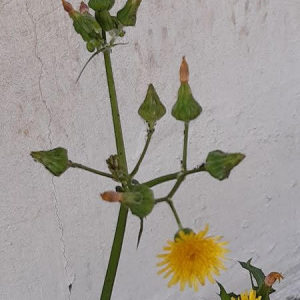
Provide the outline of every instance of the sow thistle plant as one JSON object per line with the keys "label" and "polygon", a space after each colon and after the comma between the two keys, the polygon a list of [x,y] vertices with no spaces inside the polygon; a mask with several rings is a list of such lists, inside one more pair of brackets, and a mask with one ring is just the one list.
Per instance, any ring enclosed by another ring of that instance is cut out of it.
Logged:
{"label": "sow thistle plant", "polygon": [[[114,190],[103,191],[100,195],[103,200],[120,204],[120,209],[113,244],[100,299],[105,300],[110,299],[112,292],[123,242],[128,211],[140,219],[140,228],[137,240],[137,247],[142,236],[144,219],[152,212],[154,207],[160,203],[165,202],[174,216],[178,226],[175,230],[173,239],[168,241],[161,254],[158,254],[158,273],[169,279],[168,286],[179,285],[182,291],[188,286],[196,291],[208,281],[214,284],[215,278],[225,267],[226,254],[228,251],[227,242],[222,240],[222,236],[209,236],[208,231],[208,225],[197,233],[193,229],[183,226],[173,201],[174,195],[188,175],[201,172],[207,172],[216,179],[221,181],[229,177],[231,170],[241,162],[246,156],[241,153],[226,153],[220,150],[216,150],[209,153],[205,162],[191,169],[187,169],[187,163],[189,128],[192,121],[198,118],[202,111],[202,107],[194,98],[189,82],[189,68],[184,56],[179,71],[180,85],[176,102],[173,107],[171,113],[176,120],[181,122],[184,128],[181,166],[178,172],[161,176],[140,184],[135,177],[145,156],[155,130],[155,125],[166,113],[166,109],[159,97],[153,85],[149,84],[146,96],[138,111],[139,116],[147,123],[147,136],[144,148],[136,165],[132,171],[128,171],[121,124],[111,62],[111,54],[113,47],[125,43],[117,43],[125,34],[126,26],[135,26],[137,13],[142,0],[128,0],[123,8],[117,12],[116,16],[111,15],[110,10],[115,5],[115,0],[90,0],[87,6],[83,1],[77,11],[69,2],[62,0],[63,7],[72,20],[75,31],[81,36],[86,45],[87,50],[92,54],[85,67],[94,56],[103,53],[110,100],[117,154],[113,154],[106,160],[109,173],[88,167],[70,160],[66,149],[60,147],[46,151],[31,152],[31,156],[37,161],[41,163],[55,176],[60,176],[70,168],[77,168],[109,178],[118,183]],[[224,300],[268,300],[274,291],[272,287],[275,281],[283,278],[281,274],[273,272],[266,276],[261,270],[253,266],[250,259],[248,262],[240,262],[241,266],[250,272],[251,286],[251,291],[242,291],[238,294],[226,292],[225,288],[219,283],[220,291],[219,297]],[[152,188],[167,181],[176,181],[170,191],[162,198],[156,198]],[[90,13],[90,7],[94,12]]]}

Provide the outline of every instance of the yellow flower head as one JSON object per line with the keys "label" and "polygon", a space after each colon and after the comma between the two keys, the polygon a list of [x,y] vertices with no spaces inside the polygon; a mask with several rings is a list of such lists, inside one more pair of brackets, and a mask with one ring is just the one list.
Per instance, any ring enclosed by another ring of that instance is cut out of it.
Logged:
{"label": "yellow flower head", "polygon": [[229,250],[223,247],[228,243],[226,242],[220,242],[221,236],[211,237],[206,236],[209,227],[206,225],[205,229],[197,234],[191,231],[190,232],[182,230],[180,231],[174,241],[168,241],[168,245],[162,249],[167,252],[157,256],[163,260],[156,265],[163,268],[157,273],[160,274],[165,273],[163,278],[166,278],[172,274],[172,277],[168,284],[168,287],[178,283],[180,284],[180,290],[184,290],[186,284],[189,284],[189,287],[193,287],[197,292],[199,283],[204,286],[206,277],[208,278],[211,283],[215,283],[212,274],[219,275],[219,271],[225,268],[223,262],[225,253]]}
{"label": "yellow flower head", "polygon": [[[260,296],[256,298],[256,291],[252,290],[251,290],[248,296],[248,292],[246,290],[246,292],[241,294],[240,297],[239,296],[237,300],[261,300],[262,297]],[[235,298],[231,297],[231,300],[236,300]]]}

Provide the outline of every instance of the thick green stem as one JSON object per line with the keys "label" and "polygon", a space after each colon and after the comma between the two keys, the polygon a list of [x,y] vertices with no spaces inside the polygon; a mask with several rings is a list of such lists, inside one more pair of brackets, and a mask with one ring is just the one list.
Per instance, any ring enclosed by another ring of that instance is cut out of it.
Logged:
{"label": "thick green stem", "polygon": [[137,173],[142,162],[148,149],[152,136],[154,132],[154,130],[149,129],[147,133],[147,139],[144,148],[140,157],[133,171],[131,172],[130,177],[133,178],[136,173]]}
{"label": "thick green stem", "polygon": [[[120,209],[113,242],[109,261],[103,286],[101,295],[100,300],[107,300],[111,299],[111,296],[118,265],[123,242],[125,231],[128,213],[128,209],[121,205]],[[128,173],[127,166],[125,150],[120,119],[115,87],[111,63],[110,54],[107,50],[104,53],[104,57],[106,72],[108,86],[110,98],[111,108],[114,128],[117,151],[119,158],[121,161],[126,173]]]}
{"label": "thick green stem", "polygon": [[69,166],[73,168],[77,168],[82,169],[95,174],[106,177],[114,179],[112,178],[114,178],[111,174],[107,173],[97,170],[93,169],[78,163],[75,163],[71,161],[69,161]]}

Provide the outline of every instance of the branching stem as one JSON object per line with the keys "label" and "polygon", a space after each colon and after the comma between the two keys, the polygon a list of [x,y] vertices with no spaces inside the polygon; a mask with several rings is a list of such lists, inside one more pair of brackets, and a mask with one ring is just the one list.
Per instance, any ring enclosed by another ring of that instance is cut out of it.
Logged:
{"label": "branching stem", "polygon": [[69,166],[73,168],[77,168],[82,169],[89,172],[102,176],[110,178],[114,179],[112,178],[114,178],[111,174],[107,173],[97,170],[93,169],[78,163],[75,163],[71,161],[69,161]]}

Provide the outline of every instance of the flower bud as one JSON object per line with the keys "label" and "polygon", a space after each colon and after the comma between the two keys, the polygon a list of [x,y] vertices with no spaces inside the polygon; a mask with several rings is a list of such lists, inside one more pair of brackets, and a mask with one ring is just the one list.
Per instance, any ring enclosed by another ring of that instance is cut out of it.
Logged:
{"label": "flower bud", "polygon": [[151,83],[148,87],[147,93],[144,101],[140,107],[138,111],[138,114],[148,123],[150,128],[154,128],[155,123],[166,113],[166,109],[164,105],[161,102],[155,90],[154,86]]}
{"label": "flower bud", "polygon": [[120,22],[124,25],[127,26],[135,26],[136,22],[136,19],[137,11],[139,7],[142,0],[128,0],[123,8],[117,13],[117,17]]}
{"label": "flower bud", "polygon": [[116,191],[107,191],[101,194],[100,195],[102,199],[102,200],[110,202],[121,202],[122,200],[122,193],[114,192]]}
{"label": "flower bud", "polygon": [[90,0],[88,4],[88,6],[94,10],[94,11],[98,11],[109,10],[112,8],[115,3],[115,0]]}
{"label": "flower bud", "polygon": [[189,78],[189,74],[188,65],[184,56],[180,68],[180,77],[181,85],[178,92],[178,97],[177,101],[173,107],[171,114],[177,119],[181,121],[188,122],[195,119],[199,116],[202,111],[202,109],[198,102],[194,98],[192,94],[191,89],[188,83]]}
{"label": "flower bud", "polygon": [[82,1],[80,5],[80,6],[79,10],[81,14],[88,12],[89,12],[89,7]]}
{"label": "flower bud", "polygon": [[122,204],[126,206],[131,210],[132,214],[133,214],[141,218],[143,218],[150,214],[154,206],[155,202],[153,193],[151,189],[145,185],[134,185],[131,190],[132,191],[123,193],[122,200]]}
{"label": "flower bud", "polygon": [[67,151],[66,149],[60,147],[52,150],[46,151],[31,152],[31,156],[37,161],[43,164],[53,175],[58,176],[59,176],[67,170],[69,166]]}
{"label": "flower bud", "polygon": [[280,280],[284,278],[280,273],[276,272],[272,272],[266,276],[264,280],[265,285],[269,287],[271,287],[276,281],[277,279],[279,283],[280,281]]}
{"label": "flower bud", "polygon": [[64,10],[70,14],[71,14],[75,11],[70,3],[64,0],[62,0],[62,5],[63,3]]}
{"label": "flower bud", "polygon": [[189,84],[186,82],[187,83],[182,83],[179,89],[178,94],[177,102],[175,104],[172,109],[172,116],[176,119],[181,121],[188,122],[195,119],[199,116],[202,111],[202,108],[194,98],[191,91]]}
{"label": "flower bud", "polygon": [[110,14],[108,10],[104,10],[100,11],[96,11],[95,16],[95,17],[97,21],[100,25],[105,31],[109,31],[117,28],[118,27],[117,24],[114,19]]}
{"label": "flower bud", "polygon": [[185,56],[183,56],[182,62],[180,68],[179,75],[180,73],[180,82],[183,83],[187,83],[189,80],[189,70],[188,65],[185,59]]}
{"label": "flower bud", "polygon": [[114,176],[115,180],[120,181],[124,180],[126,178],[126,174],[125,169],[120,160],[118,155],[111,155],[106,161],[106,162],[111,173]]}

